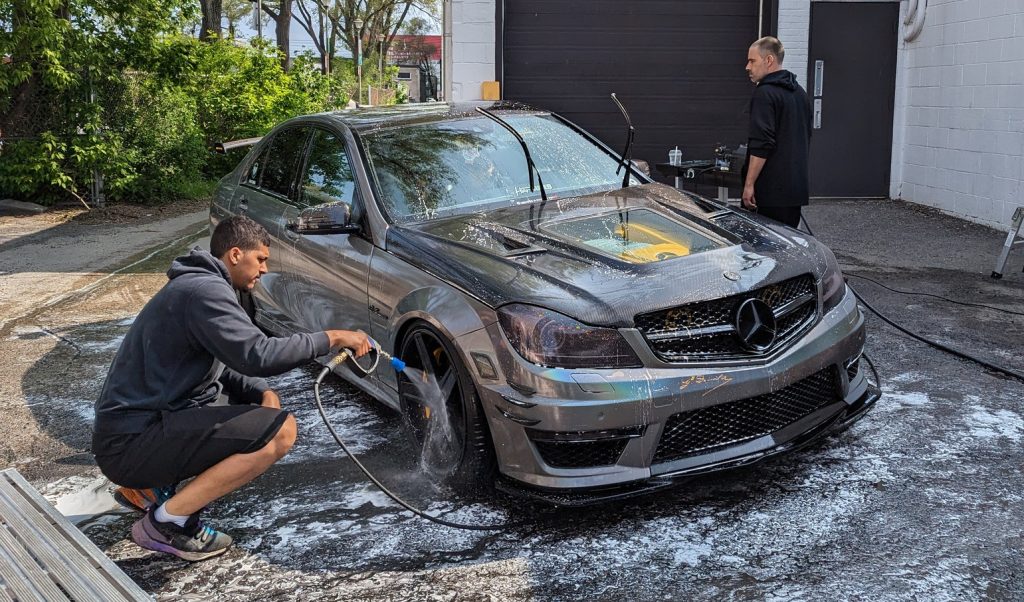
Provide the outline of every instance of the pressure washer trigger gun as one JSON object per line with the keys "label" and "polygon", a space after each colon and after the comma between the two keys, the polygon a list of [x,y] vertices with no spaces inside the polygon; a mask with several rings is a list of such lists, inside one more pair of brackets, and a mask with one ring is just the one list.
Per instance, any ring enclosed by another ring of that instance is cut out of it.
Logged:
{"label": "pressure washer trigger gun", "polygon": [[401,372],[405,369],[406,365],[404,361],[382,350],[379,344],[373,338],[368,338],[372,349],[374,351],[388,360],[390,364],[397,372]]}
{"label": "pressure washer trigger gun", "polygon": [[381,356],[387,358],[392,368],[399,372],[405,370],[405,363],[400,359],[392,356],[388,353],[382,350],[376,341],[368,337],[371,348],[370,352],[373,356],[372,364],[367,368],[362,366],[355,357],[353,350],[344,347],[337,355],[328,362],[327,369],[332,370],[343,363],[345,363],[353,373],[361,378],[366,376],[375,370]]}

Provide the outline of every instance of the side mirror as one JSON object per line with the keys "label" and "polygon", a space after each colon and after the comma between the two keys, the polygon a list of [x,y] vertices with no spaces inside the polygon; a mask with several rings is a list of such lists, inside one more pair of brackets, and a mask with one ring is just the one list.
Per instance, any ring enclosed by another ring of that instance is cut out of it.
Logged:
{"label": "side mirror", "polygon": [[349,204],[342,202],[335,202],[320,205],[302,210],[299,214],[297,220],[287,224],[288,229],[300,234],[312,235],[317,234],[328,234],[355,233],[359,231],[359,226],[351,222],[351,210]]}
{"label": "side mirror", "polygon": [[643,160],[631,160],[635,168],[649,177],[651,176],[650,166],[648,162]]}

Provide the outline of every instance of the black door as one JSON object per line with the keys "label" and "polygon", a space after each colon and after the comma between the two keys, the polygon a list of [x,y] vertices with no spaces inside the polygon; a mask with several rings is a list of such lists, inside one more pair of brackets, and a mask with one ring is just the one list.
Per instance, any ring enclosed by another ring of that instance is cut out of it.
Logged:
{"label": "black door", "polygon": [[[503,97],[559,112],[591,132],[618,152],[624,147],[626,124],[608,94],[615,92],[630,113],[637,132],[633,157],[654,163],[668,161],[668,151],[678,144],[685,159],[710,158],[717,142],[734,146],[746,142],[747,110],[752,87],[744,71],[747,48],[758,36],[759,0],[677,0],[504,0],[501,49]],[[774,2],[762,2],[769,12]]]}
{"label": "black door", "polygon": [[808,92],[812,99],[815,123],[812,132],[810,166],[810,193],[818,197],[887,197],[889,189],[899,4],[895,2],[812,2],[811,9],[810,54],[808,65]]}

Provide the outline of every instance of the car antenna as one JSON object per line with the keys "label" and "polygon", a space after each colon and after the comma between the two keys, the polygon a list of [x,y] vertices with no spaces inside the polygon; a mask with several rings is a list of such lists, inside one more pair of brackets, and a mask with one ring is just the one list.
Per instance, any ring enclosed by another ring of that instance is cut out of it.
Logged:
{"label": "car antenna", "polygon": [[530,185],[530,191],[534,192],[534,171],[536,171],[537,181],[539,185],[542,201],[547,201],[547,197],[540,173],[535,164],[525,141],[522,137],[513,127],[500,117],[481,107],[476,107],[476,111],[491,119],[509,131],[517,140],[520,144],[522,148],[526,158],[528,169]]}
{"label": "car antenna", "polygon": [[611,93],[611,97],[623,115],[626,121],[628,129],[626,146],[622,154],[622,160],[615,173],[618,174],[620,168],[626,167],[625,171],[622,186],[624,188],[628,187],[629,181],[630,170],[628,166],[631,162],[631,151],[634,139],[635,129],[631,122],[629,115],[623,105],[618,99],[615,93]]}

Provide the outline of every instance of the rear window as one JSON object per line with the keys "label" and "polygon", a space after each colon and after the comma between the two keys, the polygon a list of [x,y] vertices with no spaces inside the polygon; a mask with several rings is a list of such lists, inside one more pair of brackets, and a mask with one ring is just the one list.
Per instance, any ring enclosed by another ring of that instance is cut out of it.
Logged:
{"label": "rear window", "polygon": [[290,196],[292,185],[295,180],[297,165],[301,156],[307,133],[305,129],[296,128],[283,131],[275,135],[265,155],[260,158],[263,165],[260,181],[260,187],[265,190],[276,193],[285,197]]}

